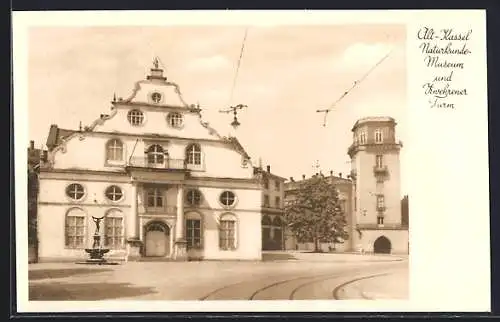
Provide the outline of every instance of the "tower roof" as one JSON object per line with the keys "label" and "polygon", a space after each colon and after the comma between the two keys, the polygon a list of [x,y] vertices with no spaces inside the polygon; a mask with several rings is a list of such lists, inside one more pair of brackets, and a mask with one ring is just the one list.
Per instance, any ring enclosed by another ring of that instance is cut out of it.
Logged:
{"label": "tower roof", "polygon": [[354,125],[351,131],[355,131],[356,128],[363,124],[372,123],[378,123],[385,122],[393,124],[391,125],[395,125],[397,124],[394,118],[387,116],[373,116],[371,117],[367,117],[359,119]]}

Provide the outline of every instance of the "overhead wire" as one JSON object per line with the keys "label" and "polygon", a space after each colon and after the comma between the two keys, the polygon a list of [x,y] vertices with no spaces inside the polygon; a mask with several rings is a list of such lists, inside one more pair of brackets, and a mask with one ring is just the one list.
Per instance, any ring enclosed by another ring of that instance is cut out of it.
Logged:
{"label": "overhead wire", "polygon": [[394,47],[385,55],[364,74],[358,79],[354,81],[353,85],[342,94],[329,108],[325,109],[318,110],[315,112],[324,113],[323,126],[324,127],[326,127],[326,122],[329,111],[330,113],[336,105],[343,99],[354,89],[362,82],[384,61],[391,55],[394,50]]}

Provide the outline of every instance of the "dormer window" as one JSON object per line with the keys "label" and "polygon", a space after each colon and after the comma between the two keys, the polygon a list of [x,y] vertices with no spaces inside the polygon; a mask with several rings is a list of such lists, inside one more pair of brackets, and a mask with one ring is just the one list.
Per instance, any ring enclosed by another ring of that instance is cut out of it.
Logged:
{"label": "dormer window", "polygon": [[159,145],[158,144],[154,144],[149,147],[147,151],[147,159],[149,164],[163,164],[164,162],[164,156],[165,156],[163,148]]}
{"label": "dormer window", "polygon": [[173,113],[169,113],[167,117],[167,121],[169,125],[170,126],[174,128],[181,128],[183,124],[183,117],[181,113],[175,112],[171,112]]}
{"label": "dormer window", "polygon": [[153,103],[158,104],[162,101],[162,94],[158,92],[155,92],[151,94],[151,99]]}
{"label": "dormer window", "polygon": [[144,115],[142,111],[135,109],[129,111],[127,117],[130,124],[134,126],[139,126],[143,124],[144,120]]}
{"label": "dormer window", "polygon": [[383,137],[382,130],[380,129],[376,129],[375,132],[375,143],[382,143],[383,141]]}

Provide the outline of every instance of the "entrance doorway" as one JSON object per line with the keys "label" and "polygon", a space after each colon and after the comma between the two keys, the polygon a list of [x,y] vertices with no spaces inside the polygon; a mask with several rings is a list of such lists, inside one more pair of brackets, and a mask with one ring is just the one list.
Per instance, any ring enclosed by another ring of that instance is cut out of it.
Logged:
{"label": "entrance doorway", "polygon": [[382,237],[377,238],[375,242],[374,243],[374,253],[379,253],[390,254],[391,252],[391,243],[389,239],[384,236],[380,236]]}
{"label": "entrance doorway", "polygon": [[169,227],[165,224],[161,222],[153,222],[148,224],[146,228],[145,243],[145,255],[149,257],[163,257],[169,255],[170,251],[170,231]]}

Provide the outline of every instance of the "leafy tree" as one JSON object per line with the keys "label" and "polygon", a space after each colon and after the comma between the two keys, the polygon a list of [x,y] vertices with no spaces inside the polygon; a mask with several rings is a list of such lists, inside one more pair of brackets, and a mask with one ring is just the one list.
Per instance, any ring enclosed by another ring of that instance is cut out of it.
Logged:
{"label": "leafy tree", "polygon": [[341,243],[349,237],[345,229],[347,224],[346,215],[340,204],[338,196],[338,191],[330,179],[321,175],[317,175],[312,178],[307,180],[301,181],[297,190],[291,199],[286,202],[285,209],[285,219],[291,231],[295,233],[299,242],[313,241],[315,246],[315,252],[320,252],[320,242],[326,242]]}

